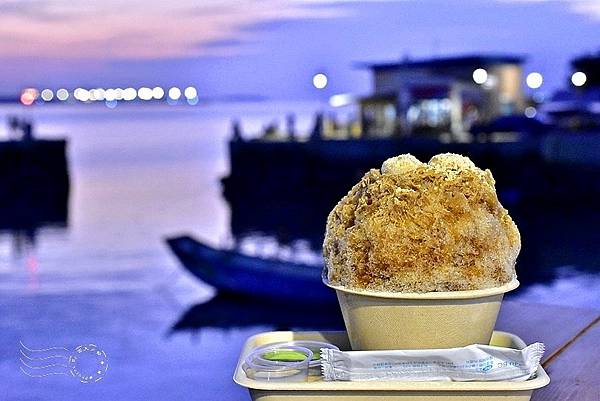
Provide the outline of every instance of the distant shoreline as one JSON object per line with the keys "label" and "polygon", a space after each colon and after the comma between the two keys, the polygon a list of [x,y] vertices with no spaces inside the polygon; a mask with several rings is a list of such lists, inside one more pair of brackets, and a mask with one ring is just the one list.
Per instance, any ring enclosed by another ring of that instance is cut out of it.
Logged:
{"label": "distant shoreline", "polygon": [[[231,103],[235,102],[254,103],[264,102],[274,100],[266,96],[250,94],[234,94],[230,95],[223,95],[207,97],[198,97],[198,103]],[[91,104],[95,103],[100,104],[104,104],[104,101],[89,102],[82,102],[71,98],[65,101],[54,100],[47,102],[40,100],[36,101],[33,105],[52,104]],[[167,99],[145,101],[137,99],[133,101],[116,101],[117,103],[126,104],[160,104],[167,103]],[[21,104],[19,96],[0,96],[0,104]],[[184,102],[176,102],[179,103],[186,103]]]}

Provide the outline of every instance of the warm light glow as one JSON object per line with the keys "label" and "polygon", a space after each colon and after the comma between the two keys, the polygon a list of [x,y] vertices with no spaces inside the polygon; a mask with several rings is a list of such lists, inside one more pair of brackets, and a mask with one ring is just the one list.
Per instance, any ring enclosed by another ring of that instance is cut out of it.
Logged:
{"label": "warm light glow", "polygon": [[85,102],[90,100],[90,92],[87,90],[82,88],[78,88],[74,90],[74,98],[82,102]]}
{"label": "warm light glow", "polygon": [[163,88],[158,86],[152,89],[152,94],[154,99],[159,100],[163,98],[165,93]]}
{"label": "warm light glow", "polygon": [[488,74],[486,70],[482,68],[478,68],[473,71],[472,77],[475,83],[479,84],[483,84],[487,81],[488,77]]}
{"label": "warm light glow", "polygon": [[483,88],[490,90],[496,87],[498,83],[498,79],[495,75],[489,74],[488,73],[487,78],[483,84],[482,83]]}
{"label": "warm light glow", "polygon": [[112,88],[110,88],[105,91],[105,95],[104,97],[107,102],[110,102],[116,100],[116,90]]}
{"label": "warm light glow", "polygon": [[526,78],[526,82],[527,86],[533,89],[536,89],[540,87],[543,83],[543,77],[540,73],[536,72],[531,72],[533,73],[528,74]]}
{"label": "warm light glow", "polygon": [[37,89],[33,88],[27,88],[22,91],[20,98],[20,100],[22,104],[27,106],[32,105],[39,95],[39,93]]}
{"label": "warm light glow", "polygon": [[313,86],[318,89],[323,89],[327,86],[328,82],[328,79],[326,75],[322,73],[318,73],[313,76],[312,83],[313,81]]}
{"label": "warm light glow", "polygon": [[576,71],[578,72],[573,73],[571,77],[571,81],[574,86],[579,87],[583,86],[586,82],[587,81],[587,77],[585,73],[580,71]]}
{"label": "warm light glow", "polygon": [[130,87],[123,90],[123,100],[127,101],[131,101],[137,98],[137,91],[133,88]]}
{"label": "warm light glow", "polygon": [[92,89],[88,92],[90,92],[90,100],[93,101],[101,101],[105,99],[105,93],[104,89],[100,88],[95,88],[97,89]]}
{"label": "warm light glow", "polygon": [[527,106],[524,112],[525,116],[529,118],[533,118],[537,115],[537,111],[535,107],[529,106],[528,108]]}
{"label": "warm light glow", "polygon": [[181,96],[181,91],[179,88],[175,87],[171,87],[168,91],[168,97],[173,100],[178,100]]}
{"label": "warm light glow", "polygon": [[65,101],[68,99],[69,95],[69,94],[68,90],[62,88],[58,90],[57,89],[56,95],[57,99],[61,101]]}
{"label": "warm light glow", "polygon": [[184,92],[184,96],[189,100],[195,99],[197,96],[197,91],[195,87],[190,86],[190,87],[185,88]]}
{"label": "warm light glow", "polygon": [[330,106],[335,107],[340,107],[345,106],[351,104],[354,100],[353,96],[350,94],[345,93],[347,94],[337,94],[330,97],[329,102]]}
{"label": "warm light glow", "polygon": [[45,89],[41,91],[41,97],[44,101],[48,102],[52,100],[54,98],[54,94],[52,90],[50,89]]}
{"label": "warm light glow", "polygon": [[145,101],[153,99],[152,98],[153,94],[151,89],[147,87],[142,87],[138,89],[137,94],[137,95],[140,99]]}

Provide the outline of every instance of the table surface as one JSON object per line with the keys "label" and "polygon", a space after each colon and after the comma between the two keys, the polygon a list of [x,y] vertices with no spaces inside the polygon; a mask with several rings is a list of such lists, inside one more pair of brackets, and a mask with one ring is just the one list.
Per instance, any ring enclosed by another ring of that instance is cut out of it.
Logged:
{"label": "table surface", "polygon": [[534,392],[532,401],[560,400],[565,401],[600,401],[600,311],[566,307],[504,301],[502,307],[496,328],[516,334],[529,344],[538,341],[542,342],[547,346],[542,365],[551,378],[551,384]]}

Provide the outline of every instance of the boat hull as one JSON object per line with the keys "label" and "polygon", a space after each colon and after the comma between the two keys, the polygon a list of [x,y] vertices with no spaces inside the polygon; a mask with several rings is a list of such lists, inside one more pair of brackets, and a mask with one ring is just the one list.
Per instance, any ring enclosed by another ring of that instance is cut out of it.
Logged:
{"label": "boat hull", "polygon": [[204,282],[216,288],[219,292],[237,294],[263,298],[303,300],[307,302],[318,302],[335,301],[335,292],[323,285],[321,278],[322,266],[307,265],[253,257],[230,251],[218,250],[208,246],[188,236],[181,236],[168,239],[167,243],[185,268],[192,274]]}

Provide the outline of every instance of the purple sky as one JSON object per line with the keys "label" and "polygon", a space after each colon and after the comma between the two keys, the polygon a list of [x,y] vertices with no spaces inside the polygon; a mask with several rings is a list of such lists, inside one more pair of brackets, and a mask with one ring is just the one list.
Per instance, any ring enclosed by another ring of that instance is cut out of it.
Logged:
{"label": "purple sky", "polygon": [[386,1],[314,0],[180,0],[173,2],[158,0],[101,1],[43,0],[0,0],[0,93],[13,93],[25,86],[58,88],[157,85],[196,85],[200,96],[214,96],[231,94],[257,94],[280,98],[288,97],[303,98],[318,96],[310,84],[314,72],[325,71],[330,77],[330,84],[321,96],[342,92],[366,93],[371,85],[367,73],[353,68],[353,63],[359,61],[390,61],[406,55],[414,58],[480,52],[528,54],[525,71],[540,71],[545,77],[544,91],[549,91],[566,85],[569,72],[568,62],[572,57],[600,50],[600,0],[408,0]]}

